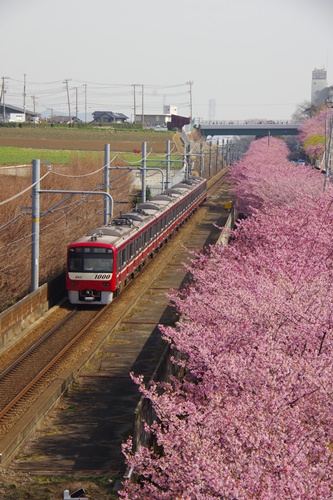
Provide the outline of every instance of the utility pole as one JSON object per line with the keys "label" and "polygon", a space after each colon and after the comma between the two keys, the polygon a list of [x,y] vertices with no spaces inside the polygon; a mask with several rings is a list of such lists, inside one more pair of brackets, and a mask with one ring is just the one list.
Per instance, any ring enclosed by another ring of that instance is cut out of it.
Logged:
{"label": "utility pole", "polygon": [[133,123],[135,123],[136,115],[136,86],[138,85],[134,84],[132,85],[133,89],[134,103],[134,107],[133,111],[134,115]]}
{"label": "utility pole", "polygon": [[76,95],[76,118],[78,118],[78,87],[75,87]]}
{"label": "utility pole", "polygon": [[6,119],[5,102],[5,79],[9,79],[9,77],[2,77],[2,89],[1,94],[3,106],[3,121],[4,123]]}
{"label": "utility pole", "polygon": [[67,84],[66,85],[67,95],[68,106],[69,118],[70,127],[72,124],[71,112],[70,105],[69,92],[68,85],[68,81],[70,80],[66,79],[63,83]]}
{"label": "utility pole", "polygon": [[142,85],[142,128],[144,125],[144,85]]}
{"label": "utility pole", "polygon": [[4,87],[4,78],[6,77],[2,77],[2,83],[1,92],[1,96],[0,103],[2,100],[3,106],[3,122],[5,122],[5,100],[4,96],[5,92]]}
{"label": "utility pole", "polygon": [[[330,104],[332,104],[328,99],[325,104],[326,104],[325,130],[324,143],[324,150],[325,168],[325,172],[324,189],[326,189],[327,183],[332,174],[331,169],[331,153],[332,155],[331,147],[332,143],[333,125],[333,116],[331,108]],[[327,110],[331,110],[330,112]]]}
{"label": "utility pole", "polygon": [[23,98],[23,106],[24,118],[24,122],[26,119],[26,74],[24,74],[24,81]]}
{"label": "utility pole", "polygon": [[31,97],[33,101],[33,105],[34,119],[33,118],[34,124],[34,128],[36,125],[36,121],[37,117],[35,116],[36,114],[36,98],[35,96],[31,96]]}
{"label": "utility pole", "polygon": [[83,85],[85,88],[85,124],[87,121],[87,84],[83,84]]}
{"label": "utility pole", "polygon": [[218,162],[219,146],[219,139],[217,139],[216,150],[215,168],[215,174],[217,174],[218,170]]}
{"label": "utility pole", "polygon": [[190,93],[189,91],[190,95],[190,119],[192,122],[192,117],[193,113],[192,108],[192,89],[193,81],[189,81],[185,83],[190,86]]}

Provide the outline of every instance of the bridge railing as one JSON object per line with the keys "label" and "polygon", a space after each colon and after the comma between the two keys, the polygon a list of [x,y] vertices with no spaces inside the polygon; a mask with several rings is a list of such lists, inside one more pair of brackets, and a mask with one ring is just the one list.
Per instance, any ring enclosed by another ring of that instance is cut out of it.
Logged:
{"label": "bridge railing", "polygon": [[287,124],[290,125],[298,125],[298,124],[289,120],[268,120],[264,119],[260,120],[252,120],[254,119],[246,120],[204,120],[198,119],[200,120],[195,120],[195,125],[252,125],[272,125],[270,124],[283,125]]}

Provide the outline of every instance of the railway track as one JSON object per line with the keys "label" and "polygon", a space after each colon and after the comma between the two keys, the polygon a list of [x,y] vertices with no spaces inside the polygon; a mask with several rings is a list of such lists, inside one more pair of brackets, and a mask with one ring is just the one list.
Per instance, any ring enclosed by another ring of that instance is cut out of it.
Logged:
{"label": "railway track", "polygon": [[25,407],[38,397],[44,386],[49,383],[57,377],[62,360],[81,338],[102,312],[93,310],[78,311],[74,310],[69,311],[67,315],[55,324],[52,328],[48,329],[21,354],[12,361],[0,374],[0,417],[1,421],[0,438],[17,418],[23,414]]}
{"label": "railway track", "polygon": [[[0,377],[0,450],[1,464],[6,464],[13,458],[39,423],[39,419],[33,419],[30,430],[15,444],[10,443],[10,433],[15,431],[19,423],[28,412],[33,413],[33,407],[52,384],[61,379],[61,388],[53,397],[41,412],[40,419],[44,417],[47,412],[59,399],[78,374],[120,322],[128,313],[153,281],[158,269],[162,269],[165,262],[162,249],[158,263],[150,264],[126,288],[111,305],[101,308],[95,307],[87,309],[79,308],[75,309],[67,302],[55,310],[54,317],[50,315],[46,321],[39,324],[20,342],[0,357],[1,372]],[[206,204],[195,213],[179,233],[173,237],[167,245],[169,256],[181,243],[183,238],[191,232],[209,206],[217,192],[221,189],[223,175],[210,185]],[[131,288],[134,281],[140,289],[140,294],[136,291],[132,293]]]}

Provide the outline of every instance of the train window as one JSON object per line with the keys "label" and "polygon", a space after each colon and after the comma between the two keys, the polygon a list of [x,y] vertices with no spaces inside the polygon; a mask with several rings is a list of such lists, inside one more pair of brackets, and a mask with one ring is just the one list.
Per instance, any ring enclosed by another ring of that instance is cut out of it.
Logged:
{"label": "train window", "polygon": [[129,248],[129,258],[132,258],[134,254],[133,247],[134,249],[134,244],[135,243],[131,242]]}
{"label": "train window", "polygon": [[138,235],[135,241],[136,249],[136,253],[138,253],[141,247],[141,237],[142,236]]}
{"label": "train window", "polygon": [[69,272],[77,272],[81,271],[82,267],[82,260],[81,256],[76,256],[73,254],[72,256],[69,252],[68,268]]}
{"label": "train window", "polygon": [[124,248],[121,253],[121,261],[122,267],[126,262],[126,248]]}
{"label": "train window", "polygon": [[69,272],[106,272],[111,273],[113,269],[113,252],[111,248],[97,247],[77,247],[69,249],[68,258],[68,268]]}

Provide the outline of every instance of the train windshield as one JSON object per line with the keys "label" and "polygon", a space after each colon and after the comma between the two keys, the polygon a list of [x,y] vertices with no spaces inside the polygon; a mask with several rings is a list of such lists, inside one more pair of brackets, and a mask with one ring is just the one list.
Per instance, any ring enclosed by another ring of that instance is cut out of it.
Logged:
{"label": "train windshield", "polygon": [[113,253],[112,249],[103,247],[86,247],[74,247],[69,249],[68,256],[68,272],[86,272],[111,273],[113,269]]}

